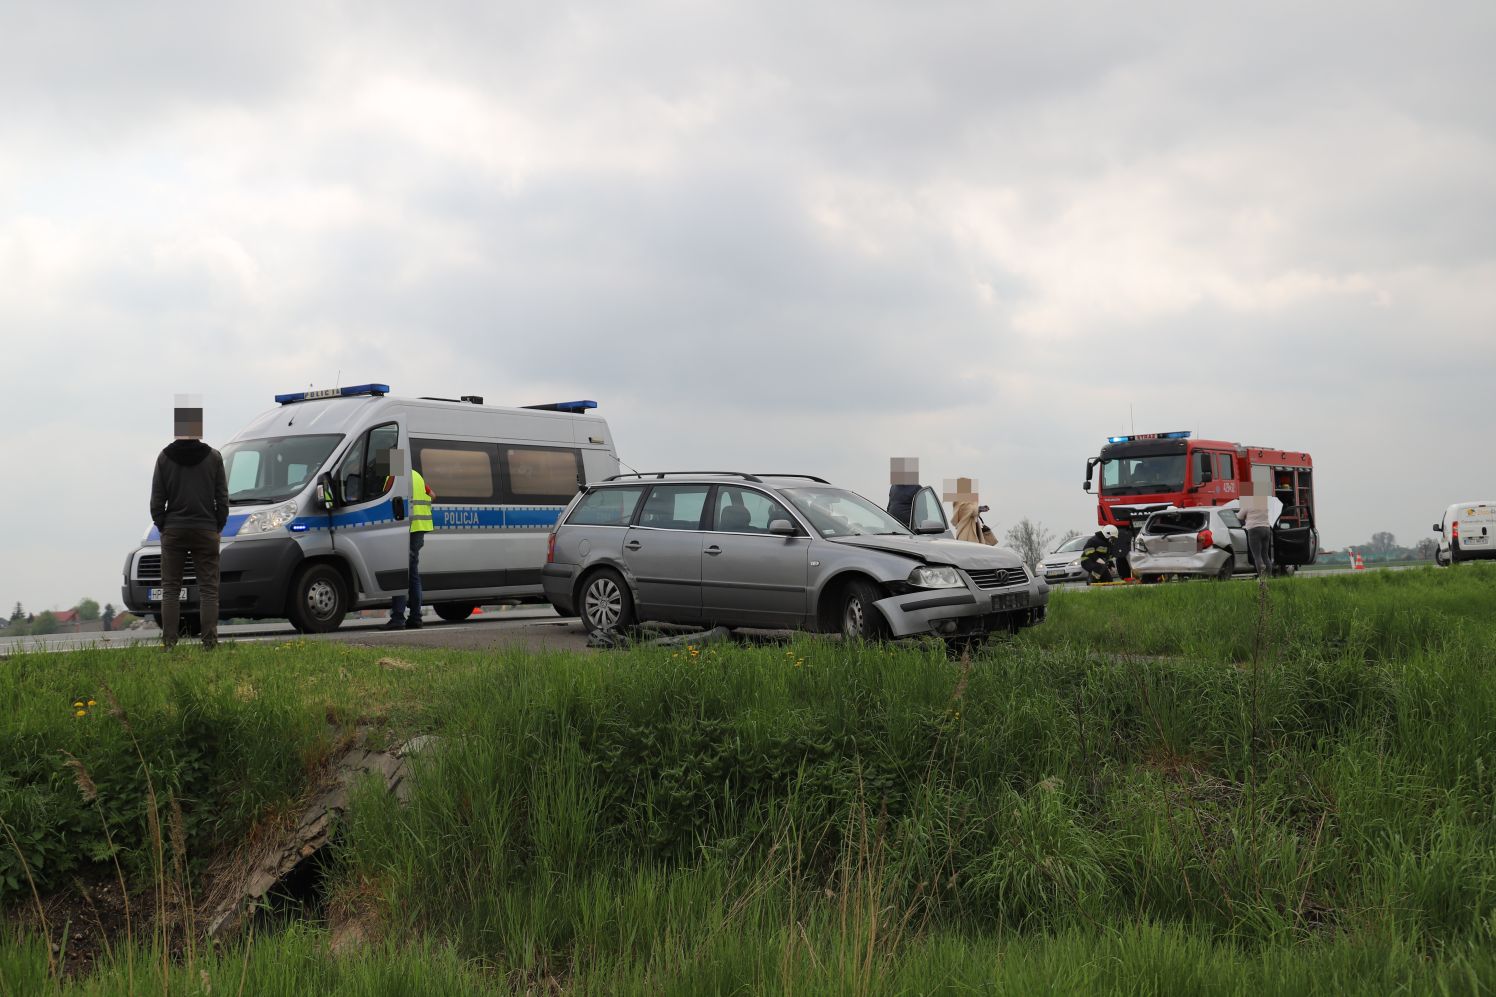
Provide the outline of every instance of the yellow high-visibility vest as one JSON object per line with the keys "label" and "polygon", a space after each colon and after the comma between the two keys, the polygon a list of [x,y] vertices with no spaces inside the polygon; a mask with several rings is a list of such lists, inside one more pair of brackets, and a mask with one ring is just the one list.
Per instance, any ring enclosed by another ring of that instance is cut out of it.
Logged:
{"label": "yellow high-visibility vest", "polygon": [[410,532],[434,531],[434,522],[432,508],[432,501],[434,497],[429,491],[421,474],[411,469],[412,487],[412,499],[410,505]]}

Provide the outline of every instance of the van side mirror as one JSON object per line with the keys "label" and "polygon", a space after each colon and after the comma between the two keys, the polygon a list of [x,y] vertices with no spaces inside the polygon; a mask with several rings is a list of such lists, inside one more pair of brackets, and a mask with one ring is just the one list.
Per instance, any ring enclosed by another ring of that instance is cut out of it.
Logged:
{"label": "van side mirror", "polygon": [[788,520],[780,519],[776,519],[769,523],[768,528],[769,534],[779,536],[794,536],[796,531],[794,524]]}
{"label": "van side mirror", "polygon": [[333,482],[331,476],[328,472],[323,472],[320,476],[316,488],[315,497],[317,502],[325,510],[331,511],[337,502]]}
{"label": "van side mirror", "polygon": [[1432,525],[1432,530],[1438,533],[1442,533],[1443,531],[1442,523],[1437,523]]}
{"label": "van side mirror", "polygon": [[392,499],[392,508],[393,516],[396,521],[402,521],[406,518],[405,499],[401,496],[397,496]]}

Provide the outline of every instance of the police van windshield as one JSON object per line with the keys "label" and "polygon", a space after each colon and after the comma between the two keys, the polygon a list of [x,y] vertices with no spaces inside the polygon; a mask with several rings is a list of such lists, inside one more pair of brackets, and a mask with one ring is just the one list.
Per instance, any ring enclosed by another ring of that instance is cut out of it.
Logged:
{"label": "police van windshield", "polygon": [[1186,466],[1186,455],[1169,455],[1110,458],[1102,461],[1102,493],[1110,495],[1137,495],[1179,491],[1183,488]]}
{"label": "police van windshield", "polygon": [[242,441],[229,444],[222,449],[231,504],[265,504],[283,501],[300,493],[308,482],[322,467],[343,436],[338,434],[292,436]]}

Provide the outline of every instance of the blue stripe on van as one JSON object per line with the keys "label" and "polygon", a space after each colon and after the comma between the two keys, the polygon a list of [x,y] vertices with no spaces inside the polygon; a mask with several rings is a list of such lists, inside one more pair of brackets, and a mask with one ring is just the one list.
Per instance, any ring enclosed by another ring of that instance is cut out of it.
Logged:
{"label": "blue stripe on van", "polygon": [[[556,523],[562,510],[558,507],[509,508],[497,506],[458,506],[433,503],[433,523],[437,531],[514,530],[548,528]],[[332,518],[333,529],[347,529],[394,522],[392,502],[387,501],[369,509],[335,514]],[[300,516],[288,526],[293,532],[328,529],[328,518],[324,515]]]}

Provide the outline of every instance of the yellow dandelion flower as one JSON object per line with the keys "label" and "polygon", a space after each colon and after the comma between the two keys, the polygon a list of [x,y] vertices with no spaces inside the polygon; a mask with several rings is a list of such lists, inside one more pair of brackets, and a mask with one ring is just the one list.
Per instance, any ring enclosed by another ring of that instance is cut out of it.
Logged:
{"label": "yellow dandelion flower", "polygon": [[83,717],[87,715],[87,710],[79,709],[74,712],[74,717]]}

